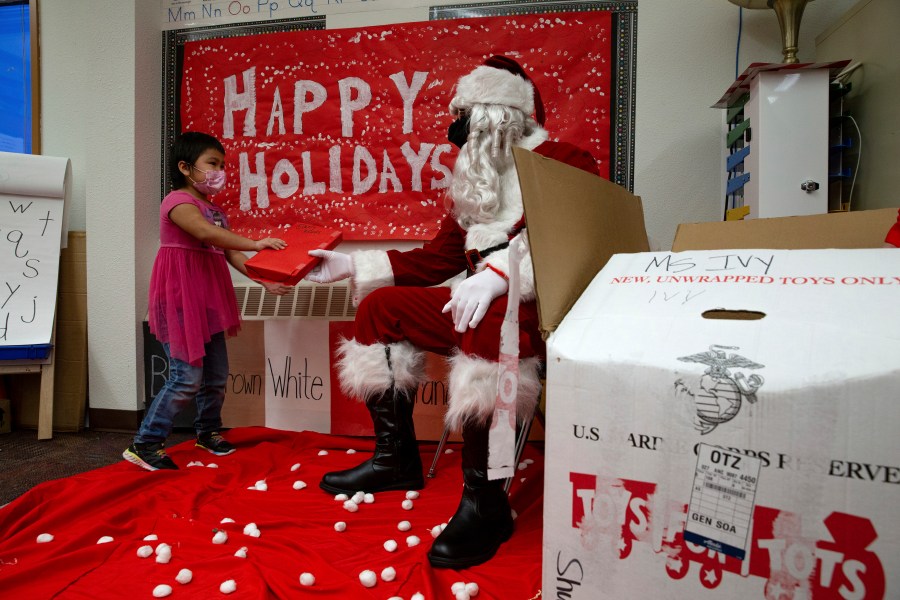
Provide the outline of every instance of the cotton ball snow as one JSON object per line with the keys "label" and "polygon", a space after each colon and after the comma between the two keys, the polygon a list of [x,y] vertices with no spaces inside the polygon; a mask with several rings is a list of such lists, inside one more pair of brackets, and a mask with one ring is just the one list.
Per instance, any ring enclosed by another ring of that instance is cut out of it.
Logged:
{"label": "cotton ball snow", "polygon": [[381,571],[381,579],[386,582],[392,582],[396,577],[396,570],[392,567],[387,567]]}
{"label": "cotton ball snow", "polygon": [[219,467],[218,466],[216,463],[210,463],[206,465],[208,467],[206,468],[211,468],[215,469]]}
{"label": "cotton ball snow", "polygon": [[356,450],[351,448],[346,451],[347,454],[350,455],[354,454],[357,452]]}
{"label": "cotton ball snow", "polygon": [[465,589],[471,597],[477,596],[480,590],[478,584],[474,582],[470,582],[465,584]]}
{"label": "cotton ball snow", "polygon": [[365,493],[362,491],[357,491],[359,492],[355,493],[351,499],[354,503],[358,504],[363,503],[365,497]]}
{"label": "cotton ball snow", "polygon": [[315,582],[315,577],[311,573],[305,572],[300,575],[299,581],[300,580],[301,585],[306,586],[313,586]]}
{"label": "cotton ball snow", "polygon": [[97,544],[104,544],[112,542],[114,540],[113,537],[109,536],[102,536],[102,537],[98,539]]}
{"label": "cotton ball snow", "polygon": [[398,546],[398,544],[395,540],[391,539],[386,541],[383,545],[385,549],[389,552],[393,552],[397,550]]}
{"label": "cotton ball snow", "polygon": [[228,540],[228,536],[226,532],[222,530],[217,530],[212,539],[212,544],[224,544]]}
{"label": "cotton ball snow", "polygon": [[406,542],[408,546],[412,547],[418,545],[420,542],[420,538],[417,536],[413,535],[406,537]]}
{"label": "cotton ball snow", "polygon": [[295,463],[290,469],[291,472],[294,472],[298,470],[301,466],[301,464],[299,463]]}
{"label": "cotton ball snow", "polygon": [[350,512],[357,512],[359,509],[359,505],[351,500],[347,500],[343,504],[344,509]]}
{"label": "cotton ball snow", "polygon": [[261,491],[267,491],[268,487],[266,481],[264,480],[260,480],[255,483],[254,488],[255,489]]}
{"label": "cotton ball snow", "polygon": [[346,494],[341,493],[336,495],[335,494],[334,500],[340,502],[344,502],[348,500],[349,496]]}
{"label": "cotton ball snow", "polygon": [[186,585],[192,581],[193,574],[191,570],[184,568],[178,572],[175,578],[177,582]]}
{"label": "cotton ball snow", "polygon": [[342,532],[346,530],[347,526],[346,522],[341,521],[334,523],[334,528],[336,532]]}
{"label": "cotton ball snow", "polygon": [[406,510],[412,510],[413,508],[413,504],[412,500],[406,499],[407,500],[403,500],[402,505],[401,503],[403,509]]}
{"label": "cotton ball snow", "polygon": [[258,527],[255,523],[251,522],[244,526],[243,531],[244,535],[252,535],[253,531],[258,531]]}
{"label": "cotton ball snow", "polygon": [[235,557],[242,558],[246,558],[248,550],[248,548],[246,547],[242,547],[236,551],[234,555]]}
{"label": "cotton ball snow", "polygon": [[432,527],[430,531],[432,537],[436,538],[440,534],[442,530],[440,525],[435,525],[437,526]]}
{"label": "cotton ball snow", "polygon": [[225,517],[227,518],[223,518],[220,522],[220,524],[233,523],[235,523],[234,519],[229,518]]}
{"label": "cotton ball snow", "polygon": [[38,543],[46,543],[51,541],[55,538],[52,534],[46,533],[42,533],[37,536],[36,541]]}
{"label": "cotton ball snow", "polygon": [[328,455],[328,451],[324,450],[320,450],[318,453],[318,456],[323,456]]}
{"label": "cotton ball snow", "polygon": [[397,528],[401,531],[407,531],[411,529],[411,523],[408,521],[403,521],[399,522]]}
{"label": "cotton ball snow", "polygon": [[299,480],[294,482],[292,486],[294,490],[299,490],[303,489],[307,487],[307,484],[303,481]]}
{"label": "cotton ball snow", "polygon": [[410,600],[425,600],[425,596],[421,593],[417,592],[411,596]]}
{"label": "cotton ball snow", "polygon": [[375,502],[375,498],[373,494],[369,493],[365,493],[367,494],[364,494],[363,502],[367,504],[371,504]]}
{"label": "cotton ball snow", "polygon": [[460,591],[465,589],[466,583],[462,581],[456,581],[458,582],[454,582],[451,586],[451,591],[454,595],[456,594]]}
{"label": "cotton ball snow", "polygon": [[419,498],[420,495],[418,491],[412,490],[411,491],[407,491],[405,497],[410,500],[414,500]]}
{"label": "cotton ball snow", "polygon": [[153,554],[153,549],[150,545],[145,545],[138,548],[137,552],[137,556],[141,558],[147,558]]}
{"label": "cotton ball snow", "polygon": [[160,564],[167,564],[171,559],[172,554],[170,547],[158,552],[155,561]]}
{"label": "cotton ball snow", "polygon": [[363,570],[359,575],[359,579],[361,584],[365,587],[370,588],[375,586],[377,582],[377,577],[374,571],[368,570]]}
{"label": "cotton ball snow", "polygon": [[155,534],[149,534],[143,538],[143,541],[154,541],[158,540],[158,536]]}
{"label": "cotton ball snow", "polygon": [[230,594],[237,590],[237,586],[235,580],[226,580],[220,585],[219,589],[221,593],[226,594]]}
{"label": "cotton ball snow", "polygon": [[156,586],[153,590],[152,595],[156,598],[161,598],[169,596],[172,592],[172,586],[161,584]]}

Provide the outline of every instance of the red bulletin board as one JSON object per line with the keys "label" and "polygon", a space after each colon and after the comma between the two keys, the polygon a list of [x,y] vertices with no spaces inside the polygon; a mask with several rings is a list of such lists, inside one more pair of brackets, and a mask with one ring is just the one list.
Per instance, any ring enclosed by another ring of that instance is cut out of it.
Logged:
{"label": "red bulletin board", "polygon": [[341,228],[345,240],[425,240],[434,236],[444,211],[443,198],[457,150],[447,142],[446,133],[451,120],[447,108],[456,81],[492,54],[506,54],[521,63],[539,89],[545,105],[551,139],[572,142],[590,151],[597,158],[601,174],[609,177],[612,13],[598,11],[434,21],[362,28],[271,33],[189,42],[184,45],[180,111],[181,131],[202,130],[218,137],[225,147],[229,183],[217,200],[227,211],[234,230],[252,237],[260,237],[298,221]]}

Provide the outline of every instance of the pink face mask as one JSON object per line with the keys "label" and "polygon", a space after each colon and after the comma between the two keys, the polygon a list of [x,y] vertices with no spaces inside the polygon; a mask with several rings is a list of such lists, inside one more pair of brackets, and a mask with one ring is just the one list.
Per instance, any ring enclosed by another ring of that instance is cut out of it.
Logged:
{"label": "pink face mask", "polygon": [[219,192],[225,187],[226,181],[226,174],[224,170],[213,170],[203,171],[194,166],[191,167],[206,175],[205,180],[198,182],[189,177],[195,189],[205,195],[212,195]]}

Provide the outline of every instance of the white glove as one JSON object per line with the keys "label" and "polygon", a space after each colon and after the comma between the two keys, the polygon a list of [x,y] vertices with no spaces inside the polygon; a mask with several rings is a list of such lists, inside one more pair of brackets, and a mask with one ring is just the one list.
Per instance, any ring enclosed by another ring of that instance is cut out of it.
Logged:
{"label": "white glove", "polygon": [[480,322],[486,313],[492,301],[507,292],[509,287],[508,281],[492,270],[487,268],[482,271],[468,278],[459,285],[453,293],[450,301],[444,306],[442,313],[452,312],[456,332],[462,333],[466,331],[468,327],[475,328]]}
{"label": "white glove", "polygon": [[319,257],[322,258],[321,262],[306,275],[303,279],[316,283],[330,283],[348,278],[353,274],[353,263],[352,258],[347,254],[328,250],[318,249],[308,251],[309,256]]}

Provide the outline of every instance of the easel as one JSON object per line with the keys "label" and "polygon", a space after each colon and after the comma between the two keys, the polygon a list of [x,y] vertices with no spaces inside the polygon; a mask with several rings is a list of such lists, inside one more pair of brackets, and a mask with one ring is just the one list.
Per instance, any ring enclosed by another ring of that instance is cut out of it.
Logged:
{"label": "easel", "polygon": [[48,358],[41,362],[30,362],[26,360],[0,361],[0,375],[35,374],[39,373],[41,377],[38,416],[38,440],[52,439],[53,433],[53,420],[55,361],[54,363],[55,345],[55,321],[51,341],[52,346]]}
{"label": "easel", "polygon": [[[55,377],[56,308],[60,250],[66,247],[66,214],[70,190],[71,162],[67,158],[0,152],[0,215],[3,219],[6,244],[1,251],[0,273],[9,292],[3,303],[6,310],[2,346],[12,351],[0,363],[0,375],[40,374],[40,388],[38,414],[38,440],[52,439]],[[21,328],[7,339],[12,322]],[[40,355],[29,350],[37,347],[41,348]],[[48,301],[52,297],[52,310]],[[49,336],[49,353],[46,341]]]}

